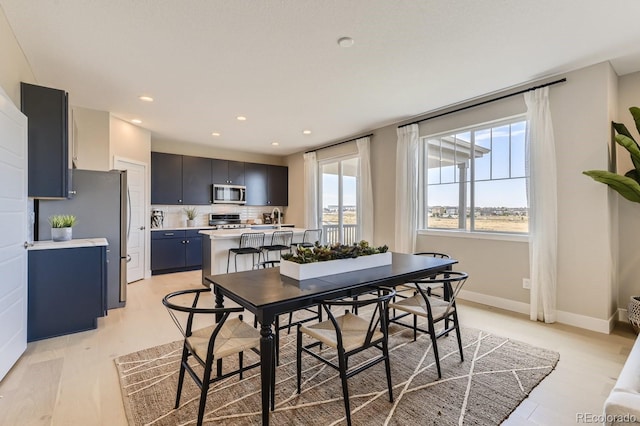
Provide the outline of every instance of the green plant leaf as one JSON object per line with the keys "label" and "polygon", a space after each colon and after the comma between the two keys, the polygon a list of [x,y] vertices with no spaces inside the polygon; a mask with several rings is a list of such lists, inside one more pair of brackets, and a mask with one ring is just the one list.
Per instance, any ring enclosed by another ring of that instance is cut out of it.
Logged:
{"label": "green plant leaf", "polygon": [[629,110],[634,119],[636,127],[636,128],[640,134],[640,108],[636,107],[630,107]]}
{"label": "green plant leaf", "polygon": [[583,171],[583,173],[597,181],[607,185],[628,200],[634,202],[640,203],[640,184],[633,179],[628,177],[619,175],[611,172],[599,170]]}
{"label": "green plant leaf", "polygon": [[630,132],[629,131],[623,123],[620,123],[612,122],[612,125],[617,133],[628,137],[632,139],[634,139]]}
{"label": "green plant leaf", "polygon": [[635,168],[640,170],[640,147],[633,139],[621,134],[615,136],[616,142],[625,148],[629,152],[630,156]]}
{"label": "green plant leaf", "polygon": [[624,174],[626,175],[625,176],[630,178],[633,179],[640,184],[640,173],[637,169],[633,169]]}

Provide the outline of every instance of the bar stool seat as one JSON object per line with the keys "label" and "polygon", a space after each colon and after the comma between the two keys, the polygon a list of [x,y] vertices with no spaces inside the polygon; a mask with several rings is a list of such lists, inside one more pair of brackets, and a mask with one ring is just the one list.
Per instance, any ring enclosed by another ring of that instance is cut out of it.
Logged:
{"label": "bar stool seat", "polygon": [[264,245],[260,247],[263,252],[263,256],[266,261],[269,261],[269,252],[276,252],[280,253],[285,250],[291,252],[291,244],[293,237],[293,231],[276,231],[272,233],[271,243],[268,245]]}
{"label": "bar stool seat", "polygon": [[227,269],[227,274],[229,271],[230,257],[233,252],[234,256],[235,271],[238,272],[237,261],[237,256],[251,254],[252,256],[252,269],[254,268],[257,262],[255,260],[255,255],[258,254],[258,262],[260,262],[260,258],[262,251],[262,247],[264,244],[265,233],[243,233],[240,237],[240,243],[238,248],[232,248],[228,250]]}

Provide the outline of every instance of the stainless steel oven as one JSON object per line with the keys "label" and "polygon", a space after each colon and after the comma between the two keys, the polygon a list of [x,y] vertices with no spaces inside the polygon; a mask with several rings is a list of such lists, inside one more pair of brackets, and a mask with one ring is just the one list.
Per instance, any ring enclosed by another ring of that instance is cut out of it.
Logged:
{"label": "stainless steel oven", "polygon": [[212,187],[212,198],[214,204],[246,204],[246,186],[234,185],[214,184]]}

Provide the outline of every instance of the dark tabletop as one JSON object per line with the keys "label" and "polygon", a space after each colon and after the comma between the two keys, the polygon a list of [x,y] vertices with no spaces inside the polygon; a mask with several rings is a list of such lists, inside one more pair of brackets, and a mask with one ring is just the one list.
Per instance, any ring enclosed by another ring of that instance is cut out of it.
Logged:
{"label": "dark tabletop", "polygon": [[366,285],[374,286],[378,285],[393,286],[443,270],[449,269],[458,261],[453,259],[442,259],[424,256],[396,253],[392,254],[392,264],[362,270],[299,281],[285,276],[280,276],[280,268],[270,268],[233,273],[206,276],[205,279],[215,285],[216,289],[251,311],[277,305],[282,305],[280,311],[309,304],[316,295],[324,299],[349,295],[352,290],[355,295]]}

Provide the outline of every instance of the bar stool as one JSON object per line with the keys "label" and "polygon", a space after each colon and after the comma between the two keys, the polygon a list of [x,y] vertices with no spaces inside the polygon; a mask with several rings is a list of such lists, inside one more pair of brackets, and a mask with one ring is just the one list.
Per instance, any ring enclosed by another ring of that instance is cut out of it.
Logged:
{"label": "bar stool", "polygon": [[316,242],[322,243],[322,229],[309,229],[304,231],[302,242],[293,244],[294,247],[300,246],[309,248],[314,247]]}
{"label": "bar stool", "polygon": [[230,257],[231,253],[234,253],[234,263],[236,272],[238,271],[237,264],[237,256],[241,255],[252,254],[252,270],[256,264],[255,255],[258,254],[258,263],[260,260],[260,256],[262,252],[261,248],[264,244],[265,233],[243,233],[240,237],[240,244],[238,248],[232,248],[228,250],[227,269],[227,274],[229,271]]}
{"label": "bar stool", "polygon": [[273,232],[270,245],[264,245],[261,247],[265,261],[269,261],[269,252],[276,251],[280,253],[284,250],[291,252],[291,244],[293,237],[293,231],[277,231]]}

